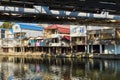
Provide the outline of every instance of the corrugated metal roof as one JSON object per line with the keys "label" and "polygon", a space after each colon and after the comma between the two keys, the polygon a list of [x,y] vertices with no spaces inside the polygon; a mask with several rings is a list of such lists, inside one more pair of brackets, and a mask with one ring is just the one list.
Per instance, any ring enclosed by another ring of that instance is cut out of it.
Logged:
{"label": "corrugated metal roof", "polygon": [[61,33],[65,33],[69,34],[70,32],[70,26],[68,25],[61,25],[56,24],[49,26],[45,29],[49,29],[47,30],[52,29],[56,29],[59,30],[57,31]]}
{"label": "corrugated metal roof", "polygon": [[29,24],[31,25],[27,24],[20,24],[19,22],[20,28],[33,30],[42,31],[43,31],[44,28],[41,26],[35,25]]}

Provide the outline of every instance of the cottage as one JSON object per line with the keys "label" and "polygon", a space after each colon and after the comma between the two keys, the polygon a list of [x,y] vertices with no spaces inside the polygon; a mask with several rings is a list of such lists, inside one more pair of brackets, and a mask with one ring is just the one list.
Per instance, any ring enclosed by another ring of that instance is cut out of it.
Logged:
{"label": "cottage", "polygon": [[2,28],[0,29],[1,31],[0,30],[1,33],[0,38],[0,42],[1,50],[4,52],[11,52],[12,50],[13,45],[14,47],[14,38],[13,40],[14,37],[12,29],[8,29]]}
{"label": "cottage", "polygon": [[[23,50],[27,51],[28,46],[34,48],[36,46],[36,42],[35,38],[40,36],[44,36],[43,29],[45,29],[41,26],[36,25],[38,24],[31,24],[20,23],[13,25],[13,27],[12,28],[14,33],[16,44],[15,46],[17,50],[15,51],[21,51],[20,48],[21,46],[24,47],[26,48]],[[34,39],[31,39],[32,38]]]}
{"label": "cottage", "polygon": [[101,26],[103,27],[92,26],[88,26],[88,42],[89,48],[88,52],[91,53],[102,53],[100,54],[105,53],[114,53],[114,47],[113,49],[114,44],[113,46],[114,40],[113,39],[115,31],[114,31],[112,27],[105,27]]}
{"label": "cottage", "polygon": [[86,26],[84,25],[71,25],[70,27],[70,31],[71,43],[72,47],[73,45],[73,50],[76,52],[85,52],[86,40],[86,31],[87,33]]}
{"label": "cottage", "polygon": [[[45,34],[46,38],[49,38],[50,40],[50,44],[48,45],[53,46],[69,46],[69,43],[68,43],[64,40],[68,40],[69,41],[69,37],[68,39],[70,32],[70,27],[66,25],[50,25],[52,26],[48,26],[45,30],[46,33]],[[63,43],[63,44],[62,45],[62,43]]]}
{"label": "cottage", "polygon": [[61,25],[56,24],[48,26],[45,30],[45,38],[46,36],[48,46],[52,48],[48,48],[50,49],[49,52],[56,53],[65,53],[66,52],[67,54],[68,48],[69,46],[70,48],[70,34],[69,36],[70,32],[70,26],[66,25]]}
{"label": "cottage", "polygon": [[16,33],[25,33],[25,37],[29,38],[30,37],[34,37],[43,36],[44,35],[43,32],[43,27],[41,26],[30,24],[25,24],[20,23],[13,25],[12,29],[13,27],[13,32]]}
{"label": "cottage", "polygon": [[[107,37],[103,38],[102,39],[102,40],[103,45],[106,41],[104,53],[107,54],[120,54],[120,40],[119,42],[120,38],[120,35],[119,37],[120,33],[120,29],[118,28],[113,28],[105,31],[104,29],[102,35],[105,36]],[[106,34],[103,33],[108,33]],[[104,43],[103,41],[104,39]],[[104,34],[105,35],[103,35],[103,34]]]}

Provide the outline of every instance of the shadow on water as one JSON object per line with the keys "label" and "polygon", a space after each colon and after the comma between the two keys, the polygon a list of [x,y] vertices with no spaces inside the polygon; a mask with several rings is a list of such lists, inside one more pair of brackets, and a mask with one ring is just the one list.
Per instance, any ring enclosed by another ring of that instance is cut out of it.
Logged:
{"label": "shadow on water", "polygon": [[116,80],[120,79],[120,61],[118,60],[109,60],[91,59],[86,59],[68,58],[33,58],[27,58],[7,57],[1,57],[0,60],[0,80]]}

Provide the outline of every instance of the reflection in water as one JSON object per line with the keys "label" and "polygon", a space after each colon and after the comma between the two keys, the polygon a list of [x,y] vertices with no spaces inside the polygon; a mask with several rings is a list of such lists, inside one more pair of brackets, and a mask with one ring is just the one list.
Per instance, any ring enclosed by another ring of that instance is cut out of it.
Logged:
{"label": "reflection in water", "polygon": [[120,61],[114,60],[97,60],[99,59],[92,60],[84,59],[80,59],[70,58],[72,59],[66,58],[60,58],[54,59],[56,58],[35,59],[25,58],[5,57],[1,57],[0,62],[0,80],[116,80],[120,79]]}

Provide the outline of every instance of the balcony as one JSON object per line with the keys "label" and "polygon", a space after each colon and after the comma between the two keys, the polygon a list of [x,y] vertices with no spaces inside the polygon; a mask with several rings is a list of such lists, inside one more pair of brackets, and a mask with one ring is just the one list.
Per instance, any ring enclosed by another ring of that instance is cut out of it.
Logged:
{"label": "balcony", "polygon": [[49,43],[49,46],[61,46],[61,43]]}
{"label": "balcony", "polygon": [[86,44],[85,41],[72,41],[72,45],[85,45]]}
{"label": "balcony", "polygon": [[52,33],[51,38],[56,38],[60,37],[60,34],[53,34]]}

